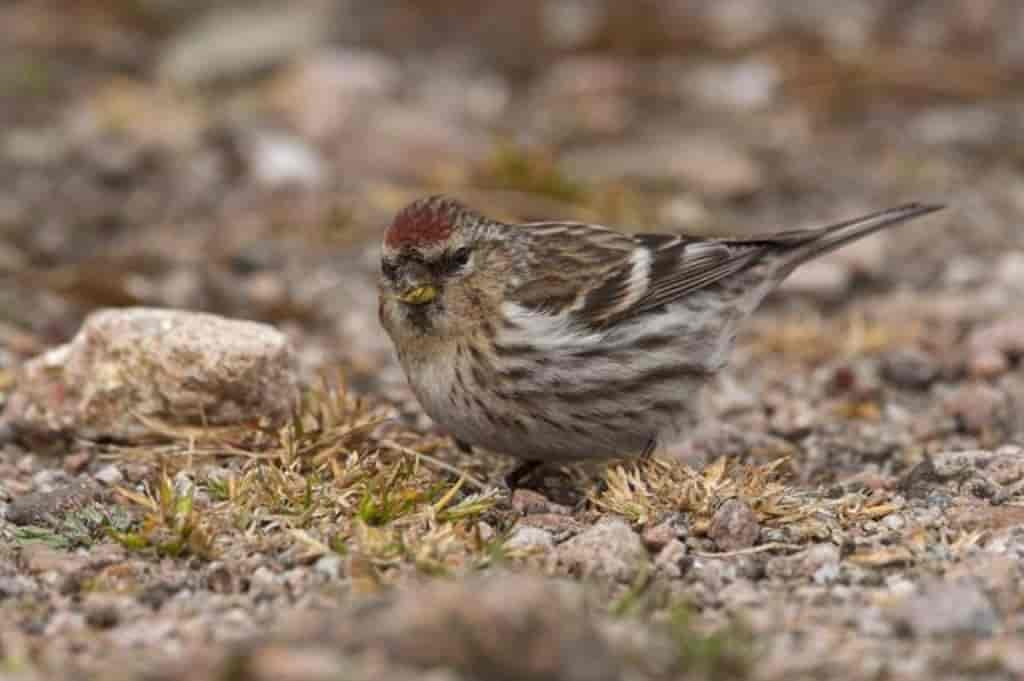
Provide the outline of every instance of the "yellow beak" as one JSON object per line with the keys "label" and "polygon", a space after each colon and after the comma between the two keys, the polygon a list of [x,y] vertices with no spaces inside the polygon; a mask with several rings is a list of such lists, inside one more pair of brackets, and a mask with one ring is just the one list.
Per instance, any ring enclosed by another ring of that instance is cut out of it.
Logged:
{"label": "yellow beak", "polygon": [[420,285],[407,290],[398,295],[398,298],[401,302],[413,305],[419,305],[428,303],[435,299],[438,293],[437,287],[430,285]]}

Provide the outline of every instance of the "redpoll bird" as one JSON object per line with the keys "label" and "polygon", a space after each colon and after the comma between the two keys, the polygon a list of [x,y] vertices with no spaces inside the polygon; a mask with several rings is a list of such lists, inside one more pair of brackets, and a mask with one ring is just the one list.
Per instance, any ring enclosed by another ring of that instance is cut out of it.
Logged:
{"label": "redpoll bird", "polygon": [[451,198],[437,196],[416,201],[399,212],[387,231],[383,245],[380,286],[380,317],[417,399],[430,417],[452,434],[461,447],[478,446],[536,463],[627,456],[650,452],[658,442],[670,441],[693,423],[697,391],[727,363],[739,325],[777,285],[799,265],[878,230],[941,209],[936,205],[910,204],[822,228],[781,232],[748,239],[711,239],[660,234],[626,234],[595,225],[571,222],[502,223],[473,212]]}

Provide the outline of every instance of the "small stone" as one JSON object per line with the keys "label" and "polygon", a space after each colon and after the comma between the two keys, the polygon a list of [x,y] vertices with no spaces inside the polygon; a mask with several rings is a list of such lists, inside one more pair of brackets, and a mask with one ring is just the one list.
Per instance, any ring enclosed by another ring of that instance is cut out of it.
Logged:
{"label": "small stone", "polygon": [[1024,316],[1005,318],[976,330],[967,338],[968,356],[968,367],[972,377],[987,378],[1003,373],[1009,369],[1011,361],[1024,357]]}
{"label": "small stone", "polygon": [[108,464],[95,473],[95,478],[100,482],[109,487],[120,483],[125,479],[119,468],[113,464]]}
{"label": "small stone", "polygon": [[1024,292],[1024,251],[1016,251],[1005,254],[1000,260],[996,269],[996,279],[1000,284],[1013,291]]}
{"label": "small stone", "polygon": [[980,106],[963,106],[959,107],[935,108],[925,109],[910,122],[909,131],[926,144],[947,147],[958,144],[988,146],[993,138],[998,136],[1001,118],[997,112]]}
{"label": "small stone", "polygon": [[502,547],[508,551],[537,552],[553,548],[555,544],[551,533],[539,528],[528,526],[516,526]]}
{"label": "small stone", "polygon": [[516,525],[535,527],[550,532],[556,539],[557,543],[582,531],[584,527],[579,521],[568,515],[548,513],[523,516]]}
{"label": "small stone", "polygon": [[397,62],[377,53],[338,48],[322,50],[301,59],[288,67],[277,80],[272,95],[277,107],[303,138],[321,141],[335,140],[345,127],[351,125],[361,112],[369,110],[387,98],[393,97],[402,83],[402,71]]}
{"label": "small stone", "polygon": [[343,575],[345,562],[341,556],[335,553],[328,553],[317,559],[313,567],[315,572],[325,576],[331,580],[337,580]]}
{"label": "small stone", "polygon": [[566,506],[552,502],[541,493],[528,489],[520,488],[513,491],[511,502],[513,509],[522,515],[527,515],[553,513],[560,515],[571,515],[571,509]]}
{"label": "small stone", "polygon": [[7,508],[7,520],[16,525],[35,525],[48,526],[61,516],[84,507],[100,498],[103,492],[93,481],[80,480],[46,492],[36,492],[15,498]]}
{"label": "small stone", "polygon": [[813,546],[804,553],[800,565],[801,574],[810,576],[817,584],[826,584],[834,582],[839,577],[840,551],[838,547],[830,543],[824,543]]}
{"label": "small stone", "polygon": [[901,349],[883,355],[880,369],[882,377],[899,387],[918,390],[928,387],[937,377],[939,373],[939,367],[933,357],[919,350],[913,349]]}
{"label": "small stone", "polygon": [[662,519],[656,524],[646,528],[642,534],[642,538],[647,548],[653,551],[658,551],[674,540],[683,539],[689,535],[689,522],[687,516],[682,513],[674,513]]}
{"label": "small stone", "polygon": [[92,459],[92,452],[88,451],[81,451],[66,456],[63,461],[63,470],[70,475],[77,475],[84,471]]}
{"label": "small stone", "polygon": [[811,433],[815,425],[819,420],[818,414],[811,404],[802,400],[788,400],[780,404],[771,415],[769,425],[773,433],[790,440],[800,439]]}
{"label": "small stone", "polygon": [[298,392],[297,360],[285,336],[268,325],[228,319],[208,314],[164,309],[124,308],[93,312],[70,343],[29,361],[14,393],[10,397],[4,417],[23,441],[51,441],[62,434],[91,439],[137,440],[151,434],[147,419],[170,425],[224,425],[261,420],[274,424],[288,418]]}
{"label": "small stone", "polygon": [[746,503],[738,499],[727,499],[718,509],[715,513],[708,531],[708,536],[713,539],[720,550],[725,551],[733,551],[751,547],[756,544],[760,534],[760,527],[755,514]]}
{"label": "small stone", "polygon": [[623,678],[622,664],[588,612],[583,590],[576,584],[521,575],[502,574],[481,579],[437,582],[400,591],[390,605],[379,605],[355,617],[330,620],[330,624],[314,621],[306,628],[293,631],[294,641],[308,642],[311,632],[331,632],[337,639],[330,648],[365,651],[425,669],[450,668],[460,671],[460,678],[580,681],[613,681]]}
{"label": "small stone", "polygon": [[698,66],[683,81],[684,93],[697,99],[708,105],[727,110],[746,112],[761,110],[770,105],[778,93],[782,75],[776,65],[766,61],[746,60],[740,62],[725,64],[714,63]]}
{"label": "small stone", "polygon": [[114,604],[108,603],[90,603],[85,610],[85,620],[88,625],[96,629],[110,629],[116,626],[120,621],[120,613]]}
{"label": "small stone", "polygon": [[892,531],[898,531],[903,529],[906,525],[905,519],[900,514],[893,513],[883,518],[881,522],[883,526]]}
{"label": "small stone", "polygon": [[50,572],[56,572],[66,575],[80,570],[85,564],[85,560],[79,556],[47,545],[41,542],[30,542],[21,548],[21,560],[27,571],[34,574]]}
{"label": "small stone", "polygon": [[494,528],[488,523],[484,521],[479,521],[476,526],[480,541],[486,543],[492,541],[496,535]]}
{"label": "small stone", "polygon": [[979,434],[1001,427],[1008,414],[1006,412],[1009,406],[1005,397],[1000,391],[988,385],[978,384],[963,386],[945,404],[946,412],[957,419],[965,432]]}
{"label": "small stone", "polygon": [[917,637],[938,636],[991,636],[1000,628],[1001,618],[989,598],[974,579],[963,578],[955,581],[932,582],[924,587],[920,593],[910,597],[894,609],[891,616],[898,626],[904,627],[910,634]]}
{"label": "small stone", "polygon": [[327,170],[322,160],[315,150],[300,139],[287,134],[271,131],[248,134],[243,144],[244,154],[253,177],[260,184],[269,188],[294,187],[316,187],[324,182]]}
{"label": "small stone", "polygon": [[924,498],[933,492],[935,487],[943,484],[943,479],[938,472],[931,456],[926,456],[907,473],[900,482],[899,489],[909,498]]}
{"label": "small stone", "polygon": [[986,472],[995,483],[1002,485],[1011,485],[1024,479],[1024,448],[1014,445],[1006,445],[996,450],[992,459],[987,467]]}
{"label": "small stone", "polygon": [[611,516],[606,516],[593,526],[559,546],[558,551],[559,561],[573,574],[585,577],[598,576],[622,582],[630,582],[638,570],[648,559],[647,552],[639,536],[621,519]]}
{"label": "small stone", "polygon": [[671,542],[677,540],[676,530],[667,524],[660,524],[645,529],[642,535],[643,542],[647,548],[653,551],[657,551],[663,548]]}
{"label": "small stone", "polygon": [[660,550],[654,560],[655,569],[670,578],[679,578],[685,573],[689,559],[687,555],[687,548],[684,543],[676,539],[672,539]]}
{"label": "small stone", "polygon": [[236,79],[255,74],[274,66],[321,43],[327,36],[332,23],[324,11],[329,7],[321,2],[310,2],[291,7],[269,5],[264,9],[242,7],[211,12],[173,36],[160,56],[158,70],[164,78],[186,85],[202,85],[226,79]]}

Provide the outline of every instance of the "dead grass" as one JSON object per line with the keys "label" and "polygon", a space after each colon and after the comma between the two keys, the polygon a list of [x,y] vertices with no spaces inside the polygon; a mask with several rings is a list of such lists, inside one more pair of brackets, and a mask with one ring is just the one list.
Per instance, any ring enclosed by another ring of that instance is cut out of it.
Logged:
{"label": "dead grass", "polygon": [[[227,547],[249,546],[290,551],[296,560],[307,563],[331,552],[346,556],[365,573],[365,582],[384,582],[389,569],[406,563],[431,574],[460,570],[485,556],[475,521],[495,504],[497,490],[479,491],[480,481],[400,442],[423,439],[394,427],[385,410],[350,395],[340,380],[320,382],[307,391],[288,424],[274,432],[255,429],[164,429],[160,432],[171,441],[161,446],[113,449],[107,456],[155,463],[161,468],[158,476],[141,490],[118,489],[119,497],[144,513],[140,525],[131,531],[112,533],[117,540],[129,548],[170,556],[192,555],[211,560]],[[216,473],[209,473],[211,461],[227,464]]]}

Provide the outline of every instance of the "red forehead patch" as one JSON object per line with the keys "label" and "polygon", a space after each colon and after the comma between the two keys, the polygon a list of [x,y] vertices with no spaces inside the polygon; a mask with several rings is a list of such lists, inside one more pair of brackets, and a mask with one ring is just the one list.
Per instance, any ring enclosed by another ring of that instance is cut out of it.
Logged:
{"label": "red forehead patch", "polygon": [[404,208],[397,214],[387,232],[385,238],[386,245],[391,248],[399,248],[409,246],[422,246],[447,240],[455,229],[462,207],[455,201],[446,197],[434,196],[415,201]]}

